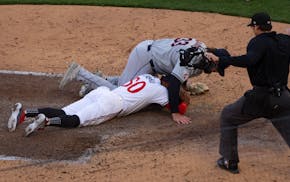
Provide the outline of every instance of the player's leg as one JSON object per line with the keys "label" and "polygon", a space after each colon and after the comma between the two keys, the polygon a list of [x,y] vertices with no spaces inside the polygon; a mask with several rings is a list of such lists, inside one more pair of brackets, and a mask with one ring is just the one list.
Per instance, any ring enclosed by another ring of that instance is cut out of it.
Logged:
{"label": "player's leg", "polygon": [[82,81],[90,85],[90,87],[94,89],[100,86],[105,86],[111,89],[111,90],[117,87],[117,86],[112,84],[112,83],[101,77],[92,73],[85,69],[86,68],[81,67],[77,75],[76,79],[80,81]]}
{"label": "player's leg", "polygon": [[273,118],[270,119],[274,127],[275,127],[289,147],[290,147],[290,94],[288,90],[284,90],[282,93],[280,99],[279,97],[278,111],[280,111],[278,115]]}
{"label": "player's leg", "polygon": [[49,125],[50,126],[71,127],[75,127],[79,126],[80,122],[80,120],[76,113],[84,108],[94,102],[96,102],[99,97],[100,93],[101,93],[105,90],[109,90],[109,89],[105,87],[101,87],[95,90],[94,90],[83,98],[73,103],[58,110],[50,108],[46,108],[40,109],[33,113],[38,116],[35,119],[31,124],[27,126],[25,130],[26,134],[26,136],[28,136],[39,128],[42,127]]}
{"label": "player's leg", "polygon": [[285,115],[281,116],[271,119],[271,121],[274,127],[275,127],[282,137],[287,144],[290,149],[290,121],[289,123],[290,119],[290,112],[289,112]]}
{"label": "player's leg", "polygon": [[79,126],[80,122],[80,121],[79,117],[74,114],[87,105],[93,102],[91,98],[89,97],[85,97],[61,109],[47,108],[41,108],[32,110],[30,110],[34,112],[28,112],[27,116],[31,117],[36,116],[32,123],[27,126],[25,130],[27,136],[36,131],[37,129],[42,128],[46,126],[50,126],[71,127],[75,127]]}
{"label": "player's leg", "polygon": [[69,115],[73,115],[75,114],[82,109],[86,107],[86,106],[91,104],[95,102],[98,102],[98,99],[101,98],[102,93],[105,92],[109,91],[109,88],[105,87],[98,87],[98,88],[93,90],[82,98],[82,99],[75,101],[75,102],[68,105],[62,108],[62,109],[65,113],[65,114]]}
{"label": "player's leg", "polygon": [[[79,93],[79,96],[82,97],[83,97],[87,94],[94,89],[96,89],[96,86],[91,84],[85,83],[81,86]],[[118,86],[116,85],[118,85],[119,76],[107,76],[99,75],[95,73],[96,75],[101,77],[103,78],[114,85]]]}
{"label": "player's leg", "polygon": [[238,166],[239,158],[238,153],[237,132],[239,125],[246,123],[258,117],[259,116],[251,116],[243,113],[242,110],[245,101],[245,97],[244,96],[242,97],[232,104],[225,106],[223,110],[222,111],[220,119],[221,123],[220,124],[220,129],[221,131],[219,153],[220,153],[222,157],[217,161],[218,166],[229,171],[233,173],[238,173]]}
{"label": "player's leg", "polygon": [[129,56],[128,61],[125,68],[122,73],[119,79],[118,86],[122,85],[136,77],[142,74],[151,73],[152,71],[152,69],[150,65],[151,55],[149,51],[148,53],[148,45],[149,45],[153,42],[151,41],[147,40],[138,44],[131,52]]}
{"label": "player's leg", "polygon": [[118,86],[118,84],[120,76],[106,76],[105,79],[114,85]]}
{"label": "player's leg", "polygon": [[48,117],[53,117],[65,114],[63,110],[54,108],[30,108],[24,109],[21,103],[16,103],[13,109],[12,110],[11,116],[10,116],[8,121],[8,125],[7,125],[10,132],[14,131],[18,125],[24,122],[26,118],[39,116],[37,115],[41,113],[42,113],[46,115]]}
{"label": "player's leg", "polygon": [[79,126],[80,122],[80,120],[78,116],[74,115],[65,115],[67,114],[60,115],[56,117],[49,118],[45,116],[45,115],[41,113],[36,116],[32,123],[28,125],[25,129],[26,136],[28,136],[32,133],[39,129],[39,128],[43,128],[47,126],[56,126],[68,128],[73,128]]}
{"label": "player's leg", "polygon": [[77,64],[78,63],[73,62],[68,69],[60,82],[59,87],[61,89],[67,84],[73,80],[77,80],[82,81],[85,83],[89,84],[90,87],[94,89],[100,86],[105,86],[111,89],[113,89],[117,87],[111,83],[103,78],[99,76],[94,74]]}
{"label": "player's leg", "polygon": [[[106,90],[99,94],[98,95],[98,99],[94,102],[91,103],[79,110],[76,114],[80,119],[80,126],[97,125],[114,117],[122,110],[123,106],[123,102],[122,98],[118,95],[108,90]],[[88,95],[92,93],[90,91],[90,93]]]}

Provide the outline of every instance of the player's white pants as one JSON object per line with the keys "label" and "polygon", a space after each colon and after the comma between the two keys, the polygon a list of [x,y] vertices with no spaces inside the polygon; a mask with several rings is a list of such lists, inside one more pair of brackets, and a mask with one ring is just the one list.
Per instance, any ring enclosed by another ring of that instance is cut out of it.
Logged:
{"label": "player's white pants", "polygon": [[129,81],[133,79],[137,76],[144,74],[152,74],[153,72],[150,63],[151,58],[151,54],[148,50],[148,46],[152,44],[153,40],[145,40],[137,45],[131,52],[129,56],[128,61],[125,68],[122,73],[119,79],[118,86],[122,85]]}
{"label": "player's white pants", "polygon": [[105,121],[109,120],[118,115],[121,111],[123,107],[123,102],[121,97],[113,92],[110,91],[109,88],[105,87],[98,87],[98,88],[94,90],[89,93],[83,98],[63,108],[62,108],[67,115],[76,115],[79,117],[80,121],[80,126],[97,125]]}

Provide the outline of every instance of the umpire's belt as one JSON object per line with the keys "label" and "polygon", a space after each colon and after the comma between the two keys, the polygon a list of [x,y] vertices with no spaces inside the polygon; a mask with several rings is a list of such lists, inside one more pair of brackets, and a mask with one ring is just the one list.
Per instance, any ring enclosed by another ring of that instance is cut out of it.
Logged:
{"label": "umpire's belt", "polygon": [[282,92],[286,90],[288,91],[288,90],[287,86],[272,87],[262,86],[255,86],[254,85],[253,90],[255,90],[263,92],[267,92],[273,95],[277,96],[281,96]]}

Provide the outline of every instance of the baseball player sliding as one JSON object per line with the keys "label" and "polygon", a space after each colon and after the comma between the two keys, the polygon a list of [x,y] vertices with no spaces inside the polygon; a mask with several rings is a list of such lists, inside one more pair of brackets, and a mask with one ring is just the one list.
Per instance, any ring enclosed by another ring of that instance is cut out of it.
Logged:
{"label": "baseball player sliding", "polygon": [[[164,106],[168,103],[168,95],[166,87],[161,85],[161,81],[166,82],[167,78],[163,77],[161,80],[149,74],[143,74],[112,90],[103,86],[98,87],[79,100],[61,109],[51,108],[47,108],[29,109],[23,110],[21,103],[17,103],[8,121],[8,127],[9,131],[14,131],[17,125],[22,123],[28,117],[35,117],[34,121],[25,128],[26,136],[28,136],[39,128],[46,126],[75,127],[79,127],[93,125],[97,125],[103,122],[111,119],[115,117],[125,116],[138,111],[147,106],[154,103]],[[179,106],[180,112],[182,115],[186,110],[186,104],[182,102]]]}
{"label": "baseball player sliding", "polygon": [[200,63],[208,61],[204,55],[207,46],[204,43],[192,38],[177,38],[174,39],[145,40],[138,44],[130,53],[127,64],[121,76],[117,77],[115,76],[106,78],[107,82],[103,84],[104,80],[99,80],[99,77],[83,69],[79,69],[79,67],[75,65],[70,66],[60,83],[60,88],[62,88],[70,81],[76,77],[77,79],[90,81],[90,85],[93,89],[96,86],[104,84],[111,89],[113,89],[125,83],[139,75],[144,74],[163,74],[168,75],[169,79],[168,95],[171,108],[172,117],[175,122],[182,124],[186,124],[190,122],[190,118],[184,115],[178,114],[178,109],[180,86],[186,82],[189,77],[200,75],[203,71],[207,73],[211,73],[211,64],[206,64],[200,65]]}

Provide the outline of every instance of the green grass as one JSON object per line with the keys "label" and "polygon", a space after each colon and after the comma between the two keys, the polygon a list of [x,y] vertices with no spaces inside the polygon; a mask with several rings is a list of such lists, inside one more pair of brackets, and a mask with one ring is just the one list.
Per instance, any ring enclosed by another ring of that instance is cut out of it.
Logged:
{"label": "green grass", "polygon": [[0,4],[40,4],[73,5],[87,5],[110,6],[133,7],[151,8],[168,9],[172,9],[189,11],[212,12],[236,16],[249,17],[253,14],[257,12],[264,11],[268,12],[273,20],[280,22],[290,23],[290,0],[251,0],[248,2],[244,0],[0,0]]}

